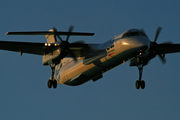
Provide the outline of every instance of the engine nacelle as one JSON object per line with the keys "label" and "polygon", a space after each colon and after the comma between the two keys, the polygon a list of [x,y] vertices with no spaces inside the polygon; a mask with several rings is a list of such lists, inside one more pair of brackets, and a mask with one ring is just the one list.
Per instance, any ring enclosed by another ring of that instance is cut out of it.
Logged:
{"label": "engine nacelle", "polygon": [[51,53],[44,55],[43,56],[43,65],[50,65],[56,63],[54,64],[59,64],[61,60],[62,59],[68,55],[68,52],[63,50],[62,51],[58,50],[56,50]]}
{"label": "engine nacelle", "polygon": [[50,65],[54,63],[54,62],[59,60],[60,62],[59,56],[61,55],[59,54],[54,55],[48,54],[46,55],[44,55],[43,58],[43,65]]}

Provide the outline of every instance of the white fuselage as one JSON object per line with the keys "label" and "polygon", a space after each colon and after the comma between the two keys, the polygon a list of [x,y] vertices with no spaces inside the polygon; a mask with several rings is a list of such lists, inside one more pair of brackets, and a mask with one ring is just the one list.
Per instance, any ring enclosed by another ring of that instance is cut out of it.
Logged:
{"label": "white fuselage", "polygon": [[139,55],[140,55],[140,53],[144,52],[148,49],[150,45],[150,41],[148,37],[146,36],[134,36],[124,37],[123,39],[122,34],[118,36],[108,41],[107,40],[107,44],[105,43],[97,46],[97,51],[102,51],[97,54],[94,54],[94,56],[87,58],[79,58],[76,62],[72,59],[68,58],[64,58],[59,65],[56,66],[55,71],[54,77],[57,81],[60,84],[71,85],[73,86],[82,84],[90,80],[102,75],[105,72]]}

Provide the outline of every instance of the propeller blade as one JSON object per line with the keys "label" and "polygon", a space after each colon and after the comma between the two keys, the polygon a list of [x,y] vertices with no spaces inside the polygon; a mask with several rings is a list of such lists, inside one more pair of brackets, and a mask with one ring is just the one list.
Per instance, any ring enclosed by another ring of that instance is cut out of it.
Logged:
{"label": "propeller blade", "polygon": [[62,41],[63,41],[61,37],[58,35],[56,35],[62,43]]}
{"label": "propeller blade", "polygon": [[154,42],[156,42],[159,35],[162,29],[163,28],[159,26],[157,29],[156,34],[154,40]]}
{"label": "propeller blade", "polygon": [[69,28],[68,32],[72,32],[74,28],[74,26],[72,24]]}
{"label": "propeller blade", "polygon": [[157,55],[158,55],[163,64],[167,63],[166,62],[166,61],[165,57],[161,54],[160,53],[158,49],[156,48],[155,50]]}
{"label": "propeller blade", "polygon": [[70,36],[70,34],[73,30],[74,28],[75,27],[71,25],[68,31],[69,35],[68,33],[66,40],[67,42]]}
{"label": "propeller blade", "polygon": [[166,63],[166,59],[160,54],[158,54],[159,57],[162,63],[165,64]]}
{"label": "propeller blade", "polygon": [[[73,57],[74,60],[77,61],[77,59],[75,55],[71,49],[71,48],[75,47],[73,48],[78,47],[76,48],[83,47],[88,47],[88,44],[85,44],[84,41],[78,41],[73,43],[69,43],[68,41],[70,36],[72,35],[76,35],[80,34],[83,35],[81,34],[87,35],[91,35],[91,32],[90,34],[88,33],[89,34],[85,33],[86,34],[82,33],[72,32],[74,28],[74,26],[70,26],[68,32],[66,32],[67,34],[66,33],[67,37],[66,40],[63,40],[59,35],[57,31],[58,30],[54,31],[54,34],[61,40],[57,42],[53,45],[56,46],[60,47],[62,50],[63,50],[69,53],[71,57]],[[68,55],[64,55],[65,57]]]}
{"label": "propeller blade", "polygon": [[63,41],[61,37],[57,34],[57,29],[55,28],[53,28],[53,31],[54,29],[53,34],[58,37],[61,42]]}

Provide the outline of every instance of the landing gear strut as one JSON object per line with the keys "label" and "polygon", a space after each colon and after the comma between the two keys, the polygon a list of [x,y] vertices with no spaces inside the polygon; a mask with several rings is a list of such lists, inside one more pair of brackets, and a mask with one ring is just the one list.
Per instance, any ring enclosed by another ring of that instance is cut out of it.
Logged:
{"label": "landing gear strut", "polygon": [[143,80],[142,79],[143,65],[139,65],[138,67],[139,71],[139,80],[136,81],[135,85],[138,90],[141,86],[141,89],[144,89],[145,87],[145,81]]}
{"label": "landing gear strut", "polygon": [[55,66],[54,64],[52,65],[51,66],[51,71],[52,75],[51,73],[51,78],[49,79],[47,84],[49,89],[50,88],[52,87],[55,88],[57,87],[57,82],[54,78],[54,74]]}

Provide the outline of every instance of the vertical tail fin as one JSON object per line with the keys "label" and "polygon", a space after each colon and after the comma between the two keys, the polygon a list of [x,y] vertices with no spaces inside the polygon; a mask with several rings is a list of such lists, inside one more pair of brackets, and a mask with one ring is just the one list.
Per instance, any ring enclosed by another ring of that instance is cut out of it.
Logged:
{"label": "vertical tail fin", "polygon": [[[57,41],[56,38],[56,36],[54,35],[45,35],[46,39],[47,39],[47,43],[52,43]],[[48,30],[52,32],[56,31],[58,31],[54,28],[52,29]]]}

